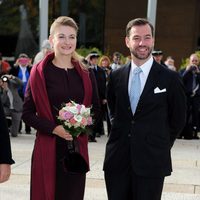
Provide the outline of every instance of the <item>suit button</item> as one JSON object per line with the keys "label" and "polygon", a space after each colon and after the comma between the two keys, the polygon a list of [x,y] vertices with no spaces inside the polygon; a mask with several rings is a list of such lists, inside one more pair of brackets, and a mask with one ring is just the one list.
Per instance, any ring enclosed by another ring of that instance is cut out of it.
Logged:
{"label": "suit button", "polygon": [[131,110],[131,107],[129,105],[128,110]]}
{"label": "suit button", "polygon": [[133,120],[132,119],[131,124],[134,124],[136,122]]}
{"label": "suit button", "polygon": [[128,137],[131,137],[131,134],[128,134]]}

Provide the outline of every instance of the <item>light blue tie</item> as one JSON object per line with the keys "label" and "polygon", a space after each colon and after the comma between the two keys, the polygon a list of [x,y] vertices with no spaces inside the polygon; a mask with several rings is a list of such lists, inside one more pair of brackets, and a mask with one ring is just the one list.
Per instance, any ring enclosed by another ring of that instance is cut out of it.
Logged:
{"label": "light blue tie", "polygon": [[140,96],[141,89],[140,74],[142,71],[140,67],[136,67],[133,71],[133,74],[131,82],[130,93],[130,100],[132,112],[134,114],[136,110],[136,109]]}

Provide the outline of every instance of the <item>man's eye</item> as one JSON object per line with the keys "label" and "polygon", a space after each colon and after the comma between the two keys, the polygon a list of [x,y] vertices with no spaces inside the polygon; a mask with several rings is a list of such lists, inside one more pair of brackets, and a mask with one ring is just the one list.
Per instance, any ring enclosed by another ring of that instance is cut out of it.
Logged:
{"label": "man's eye", "polygon": [[60,35],[59,38],[66,38],[64,36]]}
{"label": "man's eye", "polygon": [[71,39],[75,39],[77,37],[74,36],[70,36]]}

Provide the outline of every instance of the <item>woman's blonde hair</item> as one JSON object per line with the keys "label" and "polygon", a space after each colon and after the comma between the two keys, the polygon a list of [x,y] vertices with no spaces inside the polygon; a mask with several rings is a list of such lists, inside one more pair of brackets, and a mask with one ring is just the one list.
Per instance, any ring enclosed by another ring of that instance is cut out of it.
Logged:
{"label": "woman's blonde hair", "polygon": [[[75,21],[71,17],[65,16],[61,16],[56,19],[55,20],[52,24],[50,28],[50,33],[51,37],[53,35],[56,28],[60,26],[69,26],[75,29],[76,33],[78,33],[78,26]],[[83,57],[79,55],[75,50],[72,54],[72,59],[79,62],[80,66],[84,69],[85,69],[89,68],[83,63]]]}
{"label": "woman's blonde hair", "polygon": [[102,61],[107,60],[108,62],[108,66],[110,66],[111,62],[109,57],[105,55],[104,55],[100,58],[98,66],[99,65],[101,68],[102,66]]}

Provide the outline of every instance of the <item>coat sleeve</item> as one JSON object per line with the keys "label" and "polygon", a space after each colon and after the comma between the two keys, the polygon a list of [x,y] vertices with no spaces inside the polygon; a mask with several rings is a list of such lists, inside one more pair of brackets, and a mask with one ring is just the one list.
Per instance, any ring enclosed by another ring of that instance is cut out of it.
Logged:
{"label": "coat sleeve", "polygon": [[26,90],[24,102],[23,109],[22,118],[24,122],[37,130],[38,130],[45,133],[51,134],[56,126],[58,125],[49,120],[38,116],[36,111],[36,107],[33,99],[30,84],[30,82],[28,82],[27,88]]}
{"label": "coat sleeve", "polygon": [[115,92],[113,80],[113,72],[111,72],[108,79],[107,89],[106,93],[108,105],[109,110],[110,114],[111,123],[112,123],[114,119],[115,107]]}
{"label": "coat sleeve", "polygon": [[14,162],[12,158],[11,148],[9,134],[5,117],[2,104],[1,103],[1,98],[0,101],[0,164],[13,164]]}
{"label": "coat sleeve", "polygon": [[186,98],[183,84],[179,75],[174,73],[174,76],[169,89],[170,91],[168,97],[169,115],[170,133],[170,139],[171,145],[172,147],[175,140],[180,133],[184,127],[186,120],[186,111],[187,109]]}

